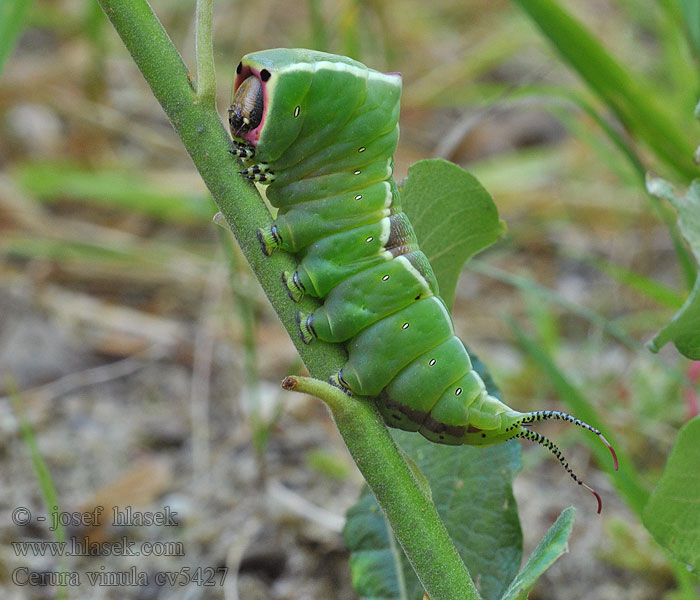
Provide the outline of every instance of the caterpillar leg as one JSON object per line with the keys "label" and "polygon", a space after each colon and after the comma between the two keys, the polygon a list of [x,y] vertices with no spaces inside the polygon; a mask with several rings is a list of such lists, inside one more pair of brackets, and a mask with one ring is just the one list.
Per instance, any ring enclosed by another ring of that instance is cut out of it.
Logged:
{"label": "caterpillar leg", "polygon": [[341,369],[338,373],[329,377],[329,383],[333,386],[339,389],[345,393],[349,396],[352,396],[352,392],[349,387],[347,383],[343,378]]}
{"label": "caterpillar leg", "polygon": [[282,274],[282,281],[291,299],[295,302],[300,301],[304,294],[306,289],[300,279],[299,271],[295,271],[293,274],[288,271],[284,271]]}
{"label": "caterpillar leg", "polygon": [[255,147],[244,143],[233,140],[232,143],[232,148],[228,149],[231,154],[240,158],[251,160],[255,154]]}
{"label": "caterpillar leg", "polygon": [[257,229],[257,236],[263,252],[266,256],[270,256],[274,250],[280,247],[282,243],[282,239],[277,226],[273,223],[271,226]]}
{"label": "caterpillar leg", "polygon": [[259,163],[241,170],[239,173],[247,177],[249,180],[267,183],[274,181],[275,177],[274,172],[270,171],[268,163]]}
{"label": "caterpillar leg", "polygon": [[313,324],[313,313],[304,313],[300,311],[297,313],[296,318],[297,325],[299,329],[299,333],[302,340],[306,345],[318,337]]}

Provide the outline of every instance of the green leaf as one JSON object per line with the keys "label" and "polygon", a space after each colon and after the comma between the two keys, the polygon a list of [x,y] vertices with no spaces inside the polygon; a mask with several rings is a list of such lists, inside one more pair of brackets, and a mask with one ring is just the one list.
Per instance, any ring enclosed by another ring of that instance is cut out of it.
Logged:
{"label": "green leaf", "polygon": [[[498,600],[516,574],[521,561],[522,539],[516,505],[512,490],[512,481],[521,465],[520,445],[514,441],[485,448],[445,446],[429,442],[419,434],[393,430],[394,436],[407,455],[420,467],[430,485],[433,501],[471,575],[485,600]],[[344,534],[347,547],[351,552],[352,585],[363,600],[422,600],[423,591],[413,571],[389,531],[387,524],[371,494],[363,494],[359,502],[348,511]],[[473,356],[474,367],[481,374],[491,393],[498,394],[483,364]]]}
{"label": "green leaf", "polygon": [[402,559],[395,554],[386,521],[374,497],[366,486],[357,503],[346,512],[347,519],[343,533],[345,544],[351,554],[349,566],[351,571],[353,588],[362,600],[377,600],[381,599],[394,600],[399,599],[403,600],[407,597],[402,592],[397,565]]}
{"label": "green leaf", "polygon": [[524,568],[513,581],[503,596],[501,600],[527,600],[528,594],[538,579],[563,553],[568,552],[568,541],[573,525],[575,511],[573,507],[569,507],[562,512],[556,521],[548,531],[533,552]]}
{"label": "green leaf", "polygon": [[[463,446],[458,448],[434,444],[418,435],[397,431],[395,437],[405,450],[420,466],[430,483],[435,505],[484,600],[498,599],[518,571],[522,554],[522,537],[516,504],[512,491],[512,481],[521,464],[519,443],[514,441],[485,448]],[[406,582],[415,581],[413,594],[409,598],[421,598],[421,588],[405,561],[403,566]]]}
{"label": "green leaf", "polygon": [[454,164],[441,159],[421,160],[410,167],[408,177],[401,191],[403,209],[413,224],[421,249],[427,256],[434,270],[440,289],[440,293],[447,306],[451,309],[459,275],[465,262],[472,256],[490,245],[505,232],[505,224],[499,219],[497,209],[490,195],[473,176]]}
{"label": "green leaf", "polygon": [[700,478],[697,473],[700,462],[700,417],[695,417],[681,429],[658,484],[652,493],[643,513],[643,522],[659,544],[666,548],[678,560],[688,565],[696,574],[700,573],[700,485]]}
{"label": "green leaf", "polygon": [[[405,451],[418,464],[430,483],[434,503],[472,577],[485,600],[498,599],[517,572],[520,563],[522,540],[516,506],[512,491],[512,480],[520,465],[520,448],[516,441],[485,448],[444,446],[432,443],[414,433],[396,431],[395,437]],[[354,589],[363,600],[382,598],[392,599],[421,600],[424,591],[400,549],[393,547],[387,524],[373,497],[368,493],[348,511],[344,534],[346,545],[352,554],[350,564]]]}
{"label": "green leaf", "polygon": [[[698,276],[691,292],[685,303],[668,324],[661,329],[649,344],[650,349],[656,352],[668,342],[672,341],[678,350],[685,356],[694,360],[700,360],[700,276]],[[695,257],[696,262],[700,263],[700,179],[694,180],[684,197],[677,195],[672,185],[668,182],[658,177],[650,175],[647,178],[647,188],[649,193],[669,201],[678,212],[678,226],[689,245]]]}

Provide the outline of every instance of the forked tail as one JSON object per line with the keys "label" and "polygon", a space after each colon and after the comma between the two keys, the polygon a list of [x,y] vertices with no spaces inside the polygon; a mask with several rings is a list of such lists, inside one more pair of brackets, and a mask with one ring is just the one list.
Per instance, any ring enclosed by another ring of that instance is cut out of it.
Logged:
{"label": "forked tail", "polygon": [[522,426],[527,427],[537,422],[554,419],[559,420],[563,420],[588,430],[596,434],[611,452],[614,462],[614,469],[618,471],[618,460],[613,447],[606,439],[599,430],[569,414],[557,411],[552,411],[546,410],[529,413],[523,420],[518,423],[518,432],[515,437],[527,439],[545,447],[551,451],[557,458],[565,469],[574,480],[574,481],[588,490],[596,497],[598,504],[598,508],[597,513],[600,514],[602,507],[602,502],[598,493],[584,482],[574,473],[566,459],[559,448],[550,440],[545,436],[537,432],[527,429],[523,429]]}

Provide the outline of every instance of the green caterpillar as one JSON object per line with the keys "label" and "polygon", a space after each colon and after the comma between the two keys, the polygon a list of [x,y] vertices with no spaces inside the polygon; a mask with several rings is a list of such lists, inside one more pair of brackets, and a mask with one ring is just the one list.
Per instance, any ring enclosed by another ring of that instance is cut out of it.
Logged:
{"label": "green caterpillar", "polygon": [[306,294],[325,300],[312,314],[298,313],[297,320],[302,341],[321,340],[346,344],[349,360],[332,381],[353,394],[376,397],[379,409],[388,426],[419,432],[431,441],[446,444],[487,445],[521,437],[549,447],[576,482],[590,490],[601,501],[597,493],[575,476],[559,449],[551,441],[527,427],[539,421],[558,418],[593,431],[616,454],[598,430],[568,414],[555,411],[517,412],[488,393],[460,339],[455,335],[450,314],[439,294],[437,282],[426,256],[420,251],[412,225],[401,209],[399,191],[392,177],[394,152],[399,136],[398,118],[402,79],[398,73],[383,74],[349,58],[303,49],[273,49],[246,55],[237,67],[229,121],[234,141],[232,153],[251,164],[241,172],[250,179],[267,184],[267,198],[280,212],[272,225],[257,232],[265,255],[279,249],[296,255],[300,261],[295,273],[283,273],[283,283],[294,301]]}

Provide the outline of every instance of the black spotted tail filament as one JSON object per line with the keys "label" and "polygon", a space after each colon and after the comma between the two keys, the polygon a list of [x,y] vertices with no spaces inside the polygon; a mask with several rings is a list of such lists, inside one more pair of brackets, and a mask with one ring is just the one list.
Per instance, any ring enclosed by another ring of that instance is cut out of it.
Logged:
{"label": "black spotted tail filament", "polygon": [[[596,434],[611,452],[613,458],[615,471],[618,471],[618,460],[614,449],[600,431],[592,426],[569,414],[557,411],[544,410],[531,413],[518,424],[522,426],[528,427],[537,422],[555,419],[558,420],[563,420],[588,430]],[[559,448],[550,440],[545,436],[529,429],[523,429],[521,428],[515,437],[520,438],[527,439],[545,447],[551,451],[556,457],[575,482],[586,489],[594,495],[598,504],[597,513],[600,514],[602,509],[602,501],[600,495],[591,487],[584,482],[575,474]]]}

